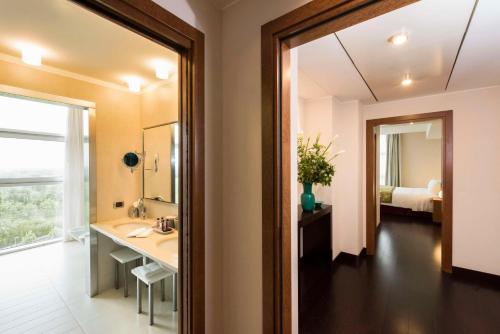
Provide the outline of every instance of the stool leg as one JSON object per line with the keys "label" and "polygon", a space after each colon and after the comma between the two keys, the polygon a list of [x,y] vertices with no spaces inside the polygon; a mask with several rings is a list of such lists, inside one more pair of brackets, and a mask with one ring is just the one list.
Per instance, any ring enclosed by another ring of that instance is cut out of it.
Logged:
{"label": "stool leg", "polygon": [[153,288],[153,284],[149,284],[148,287],[148,293],[149,307],[149,311],[150,325],[153,325],[154,323],[154,305],[153,307],[154,301]]}
{"label": "stool leg", "polygon": [[176,312],[177,312],[177,274],[175,273],[172,277],[172,281],[173,289],[172,293],[173,293],[172,299],[173,305],[173,311]]}
{"label": "stool leg", "polygon": [[114,285],[115,283],[115,289],[119,289],[119,265],[118,261],[115,261],[115,280]]}
{"label": "stool leg", "polygon": [[161,288],[160,286],[161,290],[161,301],[164,302],[165,300],[165,279],[162,279],[160,282]]}
{"label": "stool leg", "polygon": [[140,279],[137,278],[137,310],[138,314],[142,313],[142,298],[141,283]]}
{"label": "stool leg", "polygon": [[128,297],[128,282],[127,263],[124,263],[124,293],[124,297]]}

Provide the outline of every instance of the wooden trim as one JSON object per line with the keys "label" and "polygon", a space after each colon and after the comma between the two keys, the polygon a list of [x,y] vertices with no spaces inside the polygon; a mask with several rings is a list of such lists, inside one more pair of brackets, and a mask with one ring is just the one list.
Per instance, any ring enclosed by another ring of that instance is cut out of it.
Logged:
{"label": "wooden trim", "polygon": [[398,124],[410,122],[417,122],[440,119],[443,123],[442,158],[443,192],[442,233],[442,270],[449,273],[452,273],[452,231],[453,219],[452,215],[453,199],[453,111],[436,112],[374,119],[366,120],[366,245],[368,255],[374,255],[376,243],[376,184],[375,147],[374,130],[377,125]]}
{"label": "wooden trim", "polygon": [[263,332],[268,333],[291,333],[291,271],[289,270],[291,262],[290,222],[290,180],[289,125],[290,119],[289,90],[289,78],[287,68],[289,61],[289,49],[407,5],[418,0],[313,0],[305,5],[262,26],[261,32],[262,94],[262,208]]}
{"label": "wooden trim", "polygon": [[180,198],[179,215],[182,221],[180,225],[179,284],[181,311],[180,309],[179,333],[186,334],[205,333],[205,241],[204,220],[205,209],[204,186],[204,66],[204,34],[152,1],[130,0],[71,0],[105,18],[179,53],[179,90],[180,94],[179,117],[181,148]]}

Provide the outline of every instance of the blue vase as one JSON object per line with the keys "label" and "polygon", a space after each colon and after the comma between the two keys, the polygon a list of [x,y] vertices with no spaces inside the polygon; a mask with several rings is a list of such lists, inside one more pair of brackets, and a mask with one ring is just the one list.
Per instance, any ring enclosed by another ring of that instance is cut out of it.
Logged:
{"label": "blue vase", "polygon": [[315,198],[313,193],[312,192],[312,184],[310,183],[304,183],[303,186],[304,191],[301,195],[301,202],[302,208],[304,212],[311,212],[314,210],[315,202]]}

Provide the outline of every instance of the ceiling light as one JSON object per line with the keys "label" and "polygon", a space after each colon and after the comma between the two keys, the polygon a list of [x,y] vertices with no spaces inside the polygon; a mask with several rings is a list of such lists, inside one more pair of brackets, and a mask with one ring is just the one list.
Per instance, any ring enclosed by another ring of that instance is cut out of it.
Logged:
{"label": "ceiling light", "polygon": [[408,86],[412,84],[413,82],[413,81],[408,73],[403,80],[402,79],[401,84],[404,86]]}
{"label": "ceiling light", "polygon": [[392,36],[388,39],[388,42],[394,45],[401,45],[407,42],[408,38],[407,34],[405,33],[399,33]]}
{"label": "ceiling light", "polygon": [[159,64],[156,66],[155,73],[156,71],[156,76],[158,79],[165,80],[169,78],[170,74],[170,66],[169,68],[168,64]]}
{"label": "ceiling light", "polygon": [[35,66],[40,66],[42,62],[42,52],[39,48],[32,46],[27,46],[27,45],[22,47],[21,51],[22,57],[22,61],[28,64]]}
{"label": "ceiling light", "polygon": [[128,85],[129,90],[135,93],[136,93],[140,92],[143,81],[139,78],[135,77],[130,77],[126,79],[126,81]]}

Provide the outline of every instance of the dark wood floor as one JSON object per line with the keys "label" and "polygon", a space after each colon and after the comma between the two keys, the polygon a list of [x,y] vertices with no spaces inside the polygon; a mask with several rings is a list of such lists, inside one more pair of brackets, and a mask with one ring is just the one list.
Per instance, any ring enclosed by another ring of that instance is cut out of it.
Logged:
{"label": "dark wood floor", "polygon": [[316,261],[305,263],[301,266],[299,320],[300,334],[341,333],[471,333],[477,334],[500,333],[500,286],[491,280],[486,281],[445,274],[440,271],[440,228],[433,224],[413,218],[390,216],[386,216],[378,230],[376,256],[357,259],[347,256],[342,256],[331,265]]}

